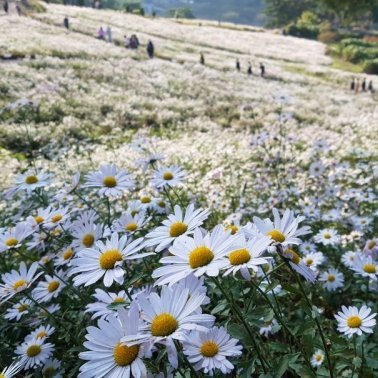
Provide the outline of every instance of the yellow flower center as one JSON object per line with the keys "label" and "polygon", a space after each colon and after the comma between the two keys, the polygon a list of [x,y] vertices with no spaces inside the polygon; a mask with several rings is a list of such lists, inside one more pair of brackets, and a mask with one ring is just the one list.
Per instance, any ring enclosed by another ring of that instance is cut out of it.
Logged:
{"label": "yellow flower center", "polygon": [[335,275],[329,274],[327,278],[328,281],[330,282],[334,282],[336,278]]}
{"label": "yellow flower center", "polygon": [[214,256],[213,252],[208,248],[205,246],[201,246],[196,248],[189,254],[189,264],[192,269],[194,269],[207,265],[213,260]]}
{"label": "yellow flower center", "polygon": [[171,334],[176,330],[178,326],[178,322],[171,314],[167,313],[163,313],[161,314],[156,316],[153,320],[151,326],[151,332],[153,336],[167,336]]}
{"label": "yellow flower center", "polygon": [[64,260],[68,260],[72,257],[74,253],[72,249],[73,248],[70,248],[66,250],[63,254],[63,258]]}
{"label": "yellow flower center", "polygon": [[285,252],[287,258],[289,258],[294,264],[298,265],[301,259],[299,255],[294,251],[291,249],[287,249]]}
{"label": "yellow flower center", "polygon": [[285,237],[281,231],[277,230],[272,230],[268,232],[267,231],[267,236],[269,236],[275,241],[281,243],[285,241]]}
{"label": "yellow flower center", "polygon": [[85,234],[83,238],[82,239],[82,243],[85,247],[90,248],[92,246],[93,246],[95,239],[93,235],[94,234]]}
{"label": "yellow flower center", "polygon": [[47,336],[47,333],[44,331],[39,332],[36,336],[37,339],[41,338],[39,339],[41,339]]}
{"label": "yellow flower center", "polygon": [[121,297],[116,297],[113,301],[113,303],[125,303],[125,299]]}
{"label": "yellow flower center", "polygon": [[240,265],[248,262],[251,258],[251,256],[247,249],[244,248],[244,249],[235,250],[229,254],[229,258],[231,265]]}
{"label": "yellow flower center", "polygon": [[101,269],[113,269],[117,261],[122,261],[122,255],[120,251],[116,249],[110,249],[101,254],[99,261]]}
{"label": "yellow flower center", "polygon": [[54,215],[51,219],[53,223],[56,223],[60,221],[63,217],[61,214],[58,214]]}
{"label": "yellow flower center", "polygon": [[50,366],[46,368],[44,372],[44,378],[53,378],[56,372],[56,369],[52,366]]}
{"label": "yellow flower center", "polygon": [[113,176],[107,176],[103,179],[103,183],[105,187],[112,188],[116,186],[117,185],[117,181],[115,177]]}
{"label": "yellow flower center", "polygon": [[137,231],[138,225],[136,222],[130,222],[132,223],[127,224],[125,228],[127,230],[125,231],[134,232],[136,229]]}
{"label": "yellow flower center", "polygon": [[8,238],[5,243],[8,247],[13,247],[17,245],[18,244],[18,240],[16,238],[12,237],[10,238]]}
{"label": "yellow flower center", "polygon": [[151,197],[146,196],[142,196],[144,197],[141,197],[140,201],[142,202],[140,203],[146,204],[151,202]]}
{"label": "yellow flower center", "polygon": [[19,305],[17,309],[20,313],[25,311],[27,310],[29,306],[26,304],[23,304]]}
{"label": "yellow flower center", "polygon": [[376,265],[372,264],[365,264],[363,267],[364,272],[368,273],[369,274],[376,273]]}
{"label": "yellow flower center", "polygon": [[173,175],[171,172],[165,172],[163,175],[164,180],[165,180],[169,181],[173,179],[174,176]]}
{"label": "yellow flower center", "polygon": [[114,347],[113,354],[114,360],[117,365],[122,366],[127,366],[131,364],[137,357],[139,352],[139,346],[137,345],[131,346],[129,347],[120,343],[119,343]]}
{"label": "yellow flower center", "polygon": [[323,356],[319,354],[318,353],[315,357],[316,361],[318,361],[318,362],[322,360],[323,358]]}
{"label": "yellow flower center", "polygon": [[371,240],[368,244],[368,246],[367,244],[368,249],[372,249],[376,246],[376,242],[375,240]]}
{"label": "yellow flower center", "polygon": [[0,378],[6,378],[6,376],[5,375],[0,373]]}
{"label": "yellow flower center", "polygon": [[227,231],[229,230],[232,235],[236,234],[239,229],[237,226],[233,225],[230,225],[226,227],[225,230]]}
{"label": "yellow flower center", "polygon": [[361,326],[362,322],[359,316],[350,316],[347,320],[347,325],[351,328],[357,328]]}
{"label": "yellow flower center", "polygon": [[213,357],[217,354],[219,350],[218,345],[214,342],[210,340],[203,343],[200,350],[201,354],[206,357]]}
{"label": "yellow flower center", "polygon": [[41,353],[41,347],[38,345],[34,345],[36,344],[29,346],[26,352],[27,356],[30,357],[34,357]]}
{"label": "yellow flower center", "polygon": [[61,284],[57,281],[51,281],[48,285],[48,287],[47,288],[50,293],[56,291],[60,285]]}
{"label": "yellow flower center", "polygon": [[28,184],[34,184],[38,182],[39,181],[37,176],[33,175],[29,175],[31,176],[27,176],[25,179],[25,183]]}
{"label": "yellow flower center", "polygon": [[330,239],[331,238],[331,234],[330,233],[326,233],[322,236],[326,239]]}
{"label": "yellow flower center", "polygon": [[164,201],[160,201],[156,204],[160,207],[163,208],[165,208],[166,204]]}
{"label": "yellow flower center", "polygon": [[183,234],[187,231],[188,227],[187,225],[181,222],[174,222],[176,223],[172,223],[170,227],[170,236],[173,237],[177,237]]}
{"label": "yellow flower center", "polygon": [[307,259],[306,260],[306,264],[307,266],[311,266],[313,263],[314,262],[313,259],[309,258]]}
{"label": "yellow flower center", "polygon": [[39,216],[34,217],[35,222],[38,224],[42,223],[44,220],[44,218],[43,217],[38,215]]}
{"label": "yellow flower center", "polygon": [[24,279],[21,279],[17,281],[13,284],[13,289],[16,290],[17,290],[21,287],[26,286],[28,282]]}

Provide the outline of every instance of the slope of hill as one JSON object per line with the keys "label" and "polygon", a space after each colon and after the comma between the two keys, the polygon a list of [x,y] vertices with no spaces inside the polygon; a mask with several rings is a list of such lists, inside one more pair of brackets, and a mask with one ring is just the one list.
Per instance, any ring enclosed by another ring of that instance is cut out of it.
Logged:
{"label": "slope of hill", "polygon": [[[350,74],[330,68],[330,59],[324,55],[324,47],[321,43],[277,35],[258,29],[243,30],[243,26],[218,27],[216,22],[204,21],[200,27],[197,22],[178,23],[165,19],[152,19],[114,12],[47,4],[47,13],[34,15],[34,18],[2,17],[2,22],[8,33],[0,35],[0,53],[27,57],[23,60],[0,63],[0,79],[1,137],[2,153],[8,161],[7,167],[11,172],[22,163],[20,156],[26,152],[20,133],[27,127],[34,139],[34,148],[43,152],[46,158],[40,162],[56,168],[61,158],[71,170],[79,163],[73,158],[83,142],[93,153],[90,158],[81,155],[79,164],[85,166],[97,161],[117,161],[127,165],[129,156],[124,142],[136,137],[145,136],[159,150],[164,151],[174,160],[198,165],[193,182],[222,164],[212,156],[226,159],[229,167],[236,161],[241,167],[250,155],[249,141],[253,133],[267,131],[274,132],[277,112],[291,113],[292,120],[288,132],[300,145],[310,145],[315,138],[331,141],[341,154],[348,155],[355,147],[355,140],[362,141],[360,146],[365,152],[374,151],[372,126],[377,120],[377,109],[375,99],[367,93],[356,96],[348,91]],[[3,109],[21,98],[26,98],[38,103],[38,112],[34,114],[14,114]],[[143,45],[139,51],[126,50],[122,46],[124,34],[137,33]],[[120,46],[95,39],[96,32],[101,25],[112,27],[114,39]],[[144,47],[148,39],[152,39],[156,45],[157,59],[147,60]],[[258,67],[260,62],[266,64],[267,78],[260,78]],[[62,27],[65,14],[70,18],[71,30],[67,31]],[[252,63],[254,75],[249,77],[246,72],[248,60]],[[198,65],[200,51],[205,54],[206,66]],[[234,69],[236,57],[241,60],[242,69],[240,73]],[[1,173],[8,177],[9,170]],[[202,186],[204,194],[209,189]]]}

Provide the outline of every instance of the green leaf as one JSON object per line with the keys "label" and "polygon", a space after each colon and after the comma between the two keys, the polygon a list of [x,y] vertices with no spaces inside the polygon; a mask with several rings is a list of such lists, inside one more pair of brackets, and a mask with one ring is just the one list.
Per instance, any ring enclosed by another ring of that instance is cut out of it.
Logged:
{"label": "green leaf", "polygon": [[301,296],[301,291],[294,286],[287,284],[283,284],[282,286],[284,290],[288,291],[288,292],[296,294],[300,294]]}
{"label": "green leaf", "polygon": [[241,363],[239,366],[243,369],[241,373],[240,374],[240,378],[250,378],[253,373],[254,373],[255,369],[256,356],[254,358],[248,361]]}
{"label": "green leaf", "polygon": [[275,366],[275,373],[274,377],[277,378],[281,378],[286,371],[288,370],[290,363],[294,363],[298,358],[300,354],[301,353],[296,353],[294,354],[288,354],[280,358]]}
{"label": "green leaf", "polygon": [[216,305],[215,308],[211,311],[211,315],[212,313],[213,315],[221,312],[226,309],[227,305],[227,303],[223,302],[219,303],[218,303],[217,307]]}
{"label": "green leaf", "polygon": [[362,359],[359,357],[354,357],[353,360],[353,364],[356,368],[360,368],[362,363]]}

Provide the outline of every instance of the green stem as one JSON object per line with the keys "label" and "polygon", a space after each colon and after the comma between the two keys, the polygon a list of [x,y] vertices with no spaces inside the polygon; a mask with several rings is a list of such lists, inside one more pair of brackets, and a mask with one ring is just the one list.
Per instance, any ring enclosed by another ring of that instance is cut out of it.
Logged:
{"label": "green stem", "polygon": [[191,376],[192,377],[200,378],[200,375],[195,370],[192,365],[188,360],[185,354],[183,353],[179,353],[180,349],[180,345],[179,345],[178,341],[174,340],[174,343],[176,347],[179,358],[184,361],[185,365],[187,365],[192,373]]}
{"label": "green stem", "polygon": [[265,360],[262,355],[260,350],[255,340],[252,329],[246,321],[243,315],[238,307],[234,302],[232,298],[229,296],[215,277],[209,277],[219,289],[222,293],[228,302],[231,306],[234,312],[237,316],[243,325],[247,332],[253,344],[265,374],[267,371],[266,365],[270,366],[269,365]]}
{"label": "green stem", "polygon": [[[317,318],[315,316],[314,320],[316,324],[319,334],[320,334],[323,346],[326,356],[328,364],[329,371],[330,373],[330,377],[333,378],[334,376],[333,372],[333,368],[330,357],[327,344],[321,327],[319,322]],[[291,271],[295,278],[303,295],[308,306],[310,311],[312,311],[312,304],[307,295],[305,291],[302,283],[300,279],[296,273],[290,265],[285,259],[286,258],[282,257]]]}

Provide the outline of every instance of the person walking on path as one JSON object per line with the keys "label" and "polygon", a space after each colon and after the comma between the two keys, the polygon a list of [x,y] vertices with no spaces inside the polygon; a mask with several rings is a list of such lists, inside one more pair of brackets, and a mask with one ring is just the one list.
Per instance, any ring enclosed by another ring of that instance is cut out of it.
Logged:
{"label": "person walking on path", "polygon": [[64,23],[64,27],[68,30],[69,30],[69,20],[67,16],[64,18],[64,22],[62,23]]}
{"label": "person walking on path", "polygon": [[374,93],[373,81],[371,80],[370,79],[368,86],[368,90],[370,93]]}
{"label": "person walking on path", "polygon": [[238,58],[237,57],[236,64],[236,68],[239,73],[241,69],[241,67],[240,62]]}
{"label": "person walking on path", "polygon": [[110,26],[107,26],[106,32],[107,40],[110,43],[112,43],[112,30]]}
{"label": "person walking on path", "polygon": [[200,55],[200,63],[201,65],[205,65],[205,60],[203,52],[201,52]]}
{"label": "person walking on path", "polygon": [[17,4],[16,7],[16,9],[18,16],[22,16],[22,12],[21,8],[19,4]]}
{"label": "person walking on path", "polygon": [[360,90],[360,80],[358,77],[356,82],[355,89],[355,93],[358,94]]}
{"label": "person walking on path", "polygon": [[150,59],[154,58],[154,46],[151,40],[149,40],[147,46],[147,53]]}
{"label": "person walking on path", "polygon": [[263,63],[260,63],[260,73],[261,77],[265,77],[265,67]]}
{"label": "person walking on path", "polygon": [[5,0],[5,4],[4,2],[3,8],[6,14],[10,13],[9,12],[9,4],[7,0]]}
{"label": "person walking on path", "polygon": [[253,74],[252,67],[251,63],[249,61],[248,66],[247,73],[248,75],[252,75]]}
{"label": "person walking on path", "polygon": [[367,87],[366,78],[364,78],[361,85],[361,88],[363,92],[366,92]]}
{"label": "person walking on path", "polygon": [[350,86],[350,90],[353,91],[355,90],[355,84],[356,86],[355,78],[352,78],[352,80]]}

